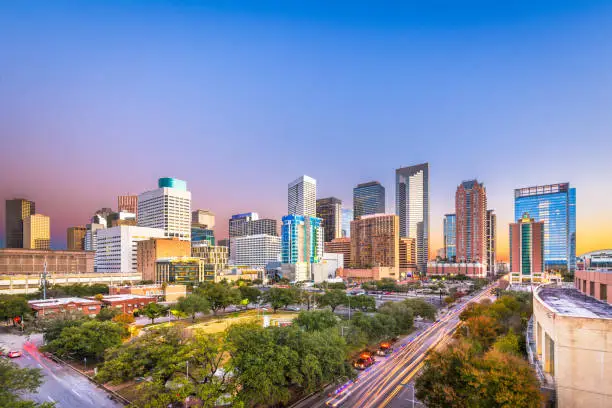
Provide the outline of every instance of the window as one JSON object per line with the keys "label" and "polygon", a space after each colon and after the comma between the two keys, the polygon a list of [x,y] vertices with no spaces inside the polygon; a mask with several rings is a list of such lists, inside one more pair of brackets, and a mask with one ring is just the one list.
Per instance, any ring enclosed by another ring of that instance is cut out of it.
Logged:
{"label": "window", "polygon": [[88,310],[95,310],[98,308],[95,306],[90,306],[89,305]]}
{"label": "window", "polygon": [[591,296],[594,296],[595,294],[595,282],[593,282],[591,281],[589,285],[589,291]]}
{"label": "window", "polygon": [[600,284],[600,300],[608,302],[607,301],[607,285],[605,284]]}

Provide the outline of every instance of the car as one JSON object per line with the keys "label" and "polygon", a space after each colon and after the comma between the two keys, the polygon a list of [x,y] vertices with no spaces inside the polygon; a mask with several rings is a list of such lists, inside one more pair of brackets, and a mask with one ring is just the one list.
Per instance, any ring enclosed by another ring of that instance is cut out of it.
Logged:
{"label": "car", "polygon": [[288,311],[300,311],[300,307],[294,306],[290,306],[286,308]]}
{"label": "car", "polygon": [[7,356],[10,358],[17,358],[22,356],[22,352],[20,351],[14,350],[7,352]]}

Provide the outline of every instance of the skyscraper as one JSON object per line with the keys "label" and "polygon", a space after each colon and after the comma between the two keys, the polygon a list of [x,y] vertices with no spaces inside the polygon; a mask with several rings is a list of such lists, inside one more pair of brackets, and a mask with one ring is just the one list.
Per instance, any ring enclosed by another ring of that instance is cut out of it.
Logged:
{"label": "skyscraper", "polygon": [[278,262],[280,257],[281,249],[281,237],[264,234],[258,235],[251,235],[233,238],[234,242],[232,247],[233,251],[232,256],[236,265],[242,265],[264,269],[269,262]]}
{"label": "skyscraper", "polygon": [[456,222],[456,258],[457,262],[466,263],[476,263],[485,264],[487,260],[486,222],[487,214],[487,201],[485,185],[475,180],[463,181],[465,182],[458,186],[455,196]]}
{"label": "skyscraper", "polygon": [[443,227],[444,235],[444,245],[445,259],[450,262],[456,262],[456,214],[445,214],[444,219]]}
{"label": "skyscraper", "polygon": [[288,214],[316,217],[316,180],[308,176],[304,175],[288,184]]}
{"label": "skyscraper", "polygon": [[488,271],[489,275],[495,275],[496,257],[496,215],[494,210],[487,210],[486,223],[486,236],[487,258],[487,263]]}
{"label": "skyscraper", "polygon": [[187,190],[186,182],[177,179],[169,178],[160,178],[158,182],[158,189],[142,193],[138,197],[138,225],[143,227],[163,229],[165,237],[176,237],[182,240],[190,240],[191,230],[191,192]]}
{"label": "skyscraper", "polygon": [[35,203],[32,201],[16,198],[18,199],[6,200],[5,217],[6,248],[24,248],[23,235],[23,220],[27,217],[35,214]]}
{"label": "skyscraper", "polygon": [[281,252],[282,256],[282,263],[288,264],[305,263],[319,263],[323,254],[323,237],[321,224],[322,220],[316,217],[311,217],[291,214],[282,218],[281,236],[282,240]]}
{"label": "skyscraper", "polygon": [[400,260],[399,237],[399,219],[397,215],[393,214],[374,214],[372,215],[363,215],[358,220],[354,220],[351,225],[352,232],[351,243],[351,262],[359,268],[384,267],[388,267],[393,268],[396,278],[398,277]]}
{"label": "skyscraper", "polygon": [[316,201],[317,211],[317,217],[323,219],[324,237],[324,242],[328,242],[336,238],[340,238],[342,235],[342,202],[340,199],[333,197],[319,199]]}
{"label": "skyscraper", "polygon": [[576,261],[576,193],[575,188],[570,188],[570,183],[560,183],[556,184],[546,185],[515,189],[514,219],[520,219],[524,213],[528,213],[534,220],[544,222],[544,260],[546,269],[575,271]]}
{"label": "skyscraper", "polygon": [[399,217],[400,221],[400,237],[416,238],[416,247],[417,265],[420,273],[425,273],[429,256],[429,166],[427,162],[422,164],[396,169],[396,213]]}
{"label": "skyscraper", "polygon": [[67,250],[85,250],[85,238],[87,230],[86,226],[77,226],[75,227],[69,227],[67,230]]}
{"label": "skyscraper", "polygon": [[515,223],[511,223],[509,231],[511,283],[515,283],[540,281],[542,274],[545,270],[544,264],[545,238],[545,224],[543,221],[537,222],[528,213],[524,213],[522,217]]}
{"label": "skyscraper", "polygon": [[117,212],[122,213],[120,212],[125,212],[134,214],[138,214],[138,195],[123,195],[118,197],[118,208]]}
{"label": "skyscraper", "polygon": [[377,181],[373,181],[359,184],[353,189],[353,215],[355,220],[364,215],[379,214],[385,213],[385,188]]}
{"label": "skyscraper", "polygon": [[40,214],[34,214],[27,217],[23,220],[23,247],[29,249],[39,249],[46,250],[50,249],[50,217]]}
{"label": "skyscraper", "polygon": [[341,220],[342,228],[342,232],[341,237],[350,237],[350,224],[354,219],[354,213],[353,209],[344,208],[341,210],[342,214],[342,222]]}
{"label": "skyscraper", "polygon": [[192,212],[192,227],[195,223],[196,226],[201,227],[208,229],[214,229],[215,223],[215,214],[208,210],[203,210],[199,209]]}
{"label": "skyscraper", "polygon": [[163,238],[165,234],[164,230],[157,228],[150,228],[138,226],[127,226],[123,225],[115,227],[97,230],[97,244],[94,261],[95,268],[96,272],[138,272],[138,258],[137,243],[152,238]]}

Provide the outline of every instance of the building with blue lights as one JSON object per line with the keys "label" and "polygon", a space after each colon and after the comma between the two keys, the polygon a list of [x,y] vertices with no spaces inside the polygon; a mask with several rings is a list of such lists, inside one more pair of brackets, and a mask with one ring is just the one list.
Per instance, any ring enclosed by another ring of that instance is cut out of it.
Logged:
{"label": "building with blue lights", "polygon": [[453,212],[453,214],[445,214],[444,219],[443,227],[444,237],[444,251],[446,260],[451,262],[455,262],[456,258],[456,216]]}

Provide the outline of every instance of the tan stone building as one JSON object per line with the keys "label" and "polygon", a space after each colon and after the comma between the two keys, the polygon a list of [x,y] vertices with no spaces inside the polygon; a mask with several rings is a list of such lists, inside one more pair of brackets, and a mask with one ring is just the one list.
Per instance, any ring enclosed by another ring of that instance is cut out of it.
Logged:
{"label": "tan stone building", "polygon": [[343,254],[343,262],[344,268],[349,268],[351,264],[351,238],[347,237],[340,238],[336,238],[329,242],[324,242],[324,253],[338,253]]}
{"label": "tan stone building", "polygon": [[22,249],[12,248],[10,249],[0,249],[0,275],[28,275],[33,274],[38,275],[43,274],[44,264],[47,263],[47,272],[53,274],[78,273],[94,273],[94,251],[88,251],[48,250]]}
{"label": "tan stone building", "polygon": [[50,217],[40,214],[34,214],[25,218],[23,222],[23,244],[25,249],[37,249],[46,250],[50,249]]}
{"label": "tan stone building", "polygon": [[137,269],[142,275],[144,281],[156,281],[156,261],[162,258],[187,257],[191,255],[191,246],[190,241],[179,240],[178,238],[151,238],[150,240],[137,241]]}
{"label": "tan stone building", "polygon": [[[351,264],[358,268],[389,267],[396,271],[400,270],[399,269],[400,258],[399,253],[399,216],[392,214],[375,214],[363,216],[359,219],[351,222]],[[398,275],[396,272],[395,276],[397,280]]]}
{"label": "tan stone building", "polygon": [[551,286],[540,286],[534,291],[533,302],[533,317],[528,343],[531,361],[535,363],[536,371],[545,388],[556,389],[557,408],[603,408],[612,406],[612,343],[610,339],[612,331],[612,306],[587,296],[574,289]]}
{"label": "tan stone building", "polygon": [[226,268],[228,263],[229,248],[225,246],[216,246],[208,245],[204,240],[194,244],[191,249],[191,256],[201,259],[205,265],[207,281],[211,275],[215,277],[218,273]]}
{"label": "tan stone building", "polygon": [[149,285],[140,285],[110,286],[109,289],[109,295],[117,295],[121,294],[128,295],[151,296],[156,297],[159,301],[176,302],[181,297],[186,297],[186,286],[179,284],[174,285],[170,284],[151,284]]}
{"label": "tan stone building", "polygon": [[83,226],[79,226],[75,227],[71,227],[67,229],[67,250],[84,250],[85,237],[87,230],[87,228]]}
{"label": "tan stone building", "polygon": [[412,238],[399,238],[399,263],[400,273],[416,272],[416,239]]}

